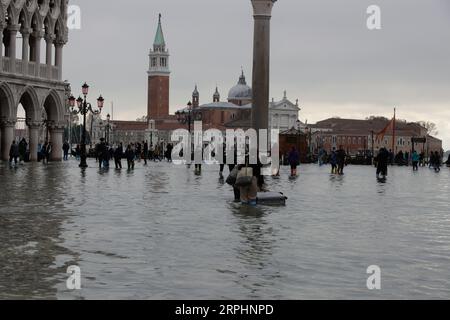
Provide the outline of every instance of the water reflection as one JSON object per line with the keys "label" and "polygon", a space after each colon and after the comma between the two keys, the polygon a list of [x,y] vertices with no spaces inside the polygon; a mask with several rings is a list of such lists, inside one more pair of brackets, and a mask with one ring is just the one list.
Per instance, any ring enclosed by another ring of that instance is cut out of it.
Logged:
{"label": "water reflection", "polygon": [[[387,270],[383,298],[450,298],[450,290],[448,249],[450,245],[449,191],[450,171],[443,170],[439,175],[425,169],[414,175],[406,168],[392,168],[386,184],[378,184],[372,167],[347,167],[345,176],[329,175],[329,168],[303,165],[295,182],[289,181],[289,168],[282,168],[279,179],[267,179],[270,190],[283,192],[289,199],[285,207],[249,207],[233,203],[232,188],[218,180],[218,167],[204,167],[201,176],[195,176],[194,167],[175,166],[165,163],[150,163],[148,167],[137,164],[134,171],[122,170],[99,171],[94,162],[85,170],[80,170],[76,161],[61,164],[27,165],[12,169],[0,162],[0,298],[27,297],[80,299],[119,298],[228,298],[245,299],[370,298],[374,295],[364,287],[367,265],[377,263]],[[82,292],[70,292],[65,287],[67,265],[80,265],[82,272]]]}
{"label": "water reflection", "polygon": [[[64,242],[62,236],[64,223],[70,214],[70,210],[65,207],[66,201],[65,187],[66,177],[63,172],[57,176],[47,174],[52,168],[41,167],[34,165],[28,168],[19,167],[14,170],[0,166],[1,185],[3,192],[0,193],[0,231],[0,298],[46,298],[51,299],[57,297],[57,287],[61,284],[68,265],[78,263],[77,255],[60,245]],[[72,257],[63,264],[57,264],[57,258],[62,255]]]}

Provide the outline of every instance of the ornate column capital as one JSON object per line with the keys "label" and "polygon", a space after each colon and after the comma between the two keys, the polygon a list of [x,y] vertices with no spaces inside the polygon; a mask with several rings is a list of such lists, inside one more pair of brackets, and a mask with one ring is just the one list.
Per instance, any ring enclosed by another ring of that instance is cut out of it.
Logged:
{"label": "ornate column capital", "polygon": [[64,123],[56,122],[51,122],[48,124],[48,128],[52,131],[56,131],[56,132],[60,131],[63,132],[65,128],[65,124]]}
{"label": "ornate column capital", "polygon": [[29,36],[33,31],[33,29],[27,28],[22,28],[20,29],[20,33],[21,33],[23,37]]}
{"label": "ornate column capital", "polygon": [[7,30],[9,30],[11,32],[18,32],[20,30],[21,26],[18,24],[11,24],[13,25],[9,25],[7,28]]}
{"label": "ornate column capital", "polygon": [[253,7],[254,17],[269,18],[271,17],[271,14],[274,3],[278,0],[251,0]]}
{"label": "ornate column capital", "polygon": [[34,31],[32,34],[32,36],[36,38],[41,39],[44,37],[45,33],[44,31]]}
{"label": "ornate column capital", "polygon": [[50,42],[53,43],[56,38],[57,37],[53,34],[46,34],[45,33],[44,38],[46,42]]}
{"label": "ornate column capital", "polygon": [[27,125],[29,128],[30,129],[40,129],[42,126],[42,122],[40,121],[27,121]]}
{"label": "ornate column capital", "polygon": [[61,47],[65,45],[67,42],[67,40],[62,37],[55,37],[55,41],[54,42],[56,46],[61,46]]}
{"label": "ornate column capital", "polygon": [[7,119],[0,119],[0,127],[14,127],[16,123],[16,121],[15,120]]}

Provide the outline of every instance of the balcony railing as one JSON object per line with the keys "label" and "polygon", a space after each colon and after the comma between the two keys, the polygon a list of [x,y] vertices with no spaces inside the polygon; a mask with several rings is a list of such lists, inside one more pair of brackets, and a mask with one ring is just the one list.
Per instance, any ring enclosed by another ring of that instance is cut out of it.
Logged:
{"label": "balcony railing", "polygon": [[0,65],[2,67],[0,71],[6,73],[26,76],[44,79],[51,80],[61,80],[60,72],[58,67],[51,65],[42,64],[34,62],[23,61],[16,58],[15,65],[15,69],[13,73],[12,62],[9,57],[2,57],[2,62]]}

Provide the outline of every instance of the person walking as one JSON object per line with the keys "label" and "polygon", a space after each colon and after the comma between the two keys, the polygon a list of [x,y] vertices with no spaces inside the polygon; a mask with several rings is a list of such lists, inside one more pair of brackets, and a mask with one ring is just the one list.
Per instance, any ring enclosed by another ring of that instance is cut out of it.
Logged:
{"label": "person walking", "polygon": [[107,148],[104,137],[103,139],[102,137],[100,140],[100,142],[97,146],[97,151],[96,153],[98,158],[99,168],[100,170],[102,167],[102,165],[106,166],[107,156]]}
{"label": "person walking", "polygon": [[336,172],[340,175],[342,175],[344,174],[344,170],[346,157],[346,153],[342,146],[340,146],[337,152],[337,160],[338,172]]}
{"label": "person walking", "polygon": [[331,172],[332,174],[336,174],[338,173],[337,160],[337,156],[336,149],[334,146],[333,149],[330,155],[330,163],[332,168]]}
{"label": "person walking", "polygon": [[419,169],[420,156],[417,151],[414,150],[411,157],[412,157],[413,172],[414,171],[418,171]]}
{"label": "person walking", "polygon": [[21,163],[26,161],[26,155],[28,143],[26,142],[25,138],[22,138],[22,139],[19,143],[18,147],[19,151],[19,162]]}
{"label": "person walking", "polygon": [[14,161],[14,164],[17,165],[18,159],[20,155],[19,152],[19,147],[16,143],[16,141],[13,141],[10,148],[9,155],[9,162],[11,166],[13,161]]}
{"label": "person walking", "polygon": [[63,144],[63,148],[62,146],[63,152],[63,160],[66,161],[68,160],[69,152],[70,147],[67,141],[66,140]]}
{"label": "person walking", "polygon": [[441,169],[440,169],[442,161],[441,162],[441,157],[438,151],[435,151],[434,156],[434,166],[435,172],[440,172]]}
{"label": "person walking", "polygon": [[167,146],[167,158],[168,162],[172,162],[172,156],[173,146],[170,142]]}
{"label": "person walking", "polygon": [[121,160],[123,156],[123,146],[121,142],[117,147],[114,152],[115,168],[120,170],[121,168],[122,170],[122,165]]}
{"label": "person walking", "polygon": [[146,141],[144,142],[143,143],[143,155],[144,163],[145,167],[147,165],[147,161],[149,152],[148,142]]}
{"label": "person walking", "polygon": [[131,145],[128,145],[126,150],[125,153],[125,157],[127,160],[128,170],[134,170],[135,162],[135,152],[132,147]]}
{"label": "person walking", "polygon": [[50,142],[45,142],[43,147],[42,148],[43,162],[44,164],[48,164],[50,157],[52,147]]}
{"label": "person walking", "polygon": [[300,157],[299,153],[294,146],[292,148],[288,156],[288,160],[291,168],[291,177],[296,177],[297,175],[297,166],[298,166],[300,161]]}
{"label": "person walking", "polygon": [[376,173],[377,179],[386,179],[388,173],[389,153],[386,148],[381,148],[376,158],[377,165],[377,169]]}
{"label": "person walking", "polygon": [[76,161],[80,160],[81,152],[81,148],[79,144],[77,144],[75,151],[76,160],[78,160]]}

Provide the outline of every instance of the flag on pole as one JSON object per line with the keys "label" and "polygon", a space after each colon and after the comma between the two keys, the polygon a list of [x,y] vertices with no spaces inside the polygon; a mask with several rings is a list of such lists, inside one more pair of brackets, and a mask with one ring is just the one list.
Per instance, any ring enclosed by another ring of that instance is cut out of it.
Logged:
{"label": "flag on pole", "polygon": [[394,118],[390,121],[389,122],[383,130],[378,133],[377,132],[376,139],[377,141],[381,142],[383,141],[386,134],[387,133],[392,130],[396,130],[394,129],[395,125],[395,115]]}

